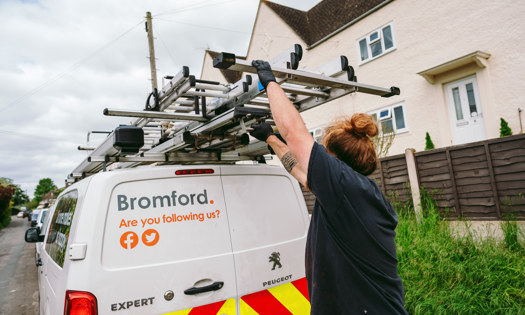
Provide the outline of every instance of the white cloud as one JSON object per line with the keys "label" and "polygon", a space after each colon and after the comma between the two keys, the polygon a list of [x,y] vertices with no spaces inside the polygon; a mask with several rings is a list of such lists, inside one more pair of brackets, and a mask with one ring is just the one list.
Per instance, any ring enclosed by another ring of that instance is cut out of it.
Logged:
{"label": "white cloud", "polygon": [[[255,0],[117,0],[113,1],[93,0],[44,0],[36,1],[0,0],[0,109],[0,177],[10,178],[31,196],[40,179],[49,177],[60,187],[71,170],[85,158],[86,152],[77,150],[77,145],[85,145],[87,132],[93,130],[111,130],[120,124],[130,122],[128,118],[108,117],[101,115],[105,107],[114,108],[143,109],[147,95],[151,89],[147,38],[144,26],[146,11],[153,12],[158,77],[176,74],[184,66],[189,66],[192,74],[199,75],[205,48],[245,55],[259,2]],[[282,0],[274,2],[305,10],[320,1]],[[104,136],[93,136],[92,139],[102,140]]]}

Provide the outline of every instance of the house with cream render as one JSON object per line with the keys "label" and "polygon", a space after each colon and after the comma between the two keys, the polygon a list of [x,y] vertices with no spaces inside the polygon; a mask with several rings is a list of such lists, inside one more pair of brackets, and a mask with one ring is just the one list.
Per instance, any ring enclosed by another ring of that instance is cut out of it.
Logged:
{"label": "house with cream render", "polygon": [[[297,43],[303,47],[303,56],[298,69],[315,69],[343,54],[355,70],[358,82],[383,87],[398,86],[401,91],[401,95],[385,98],[358,93],[350,94],[301,113],[307,125],[314,135],[339,116],[362,112],[372,114],[382,127],[395,132],[395,139],[388,155],[403,153],[407,147],[421,152],[425,147],[425,136],[428,131],[436,148],[484,140],[499,137],[500,118],[506,119],[514,134],[522,132],[522,111],[525,107],[525,56],[520,47],[525,46],[521,38],[525,33],[525,24],[521,21],[525,13],[525,1],[466,0],[462,1],[358,0],[323,0],[307,11],[301,11],[268,1],[260,1],[249,45],[245,56],[247,60],[262,59],[269,60]],[[214,69],[212,63],[218,52],[206,51],[201,78],[211,80],[235,82],[241,78],[240,74],[227,70]]]}

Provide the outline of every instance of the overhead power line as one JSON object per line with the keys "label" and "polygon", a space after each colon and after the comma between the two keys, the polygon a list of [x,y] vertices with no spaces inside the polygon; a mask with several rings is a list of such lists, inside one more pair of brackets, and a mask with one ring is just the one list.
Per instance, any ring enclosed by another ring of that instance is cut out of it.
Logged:
{"label": "overhead power line", "polygon": [[[36,87],[10,102],[0,108],[0,113],[24,101],[53,83],[59,80],[83,64],[97,55],[104,50],[111,46],[120,39],[132,31],[138,26],[143,24],[145,20],[143,19],[123,33],[113,39],[103,46],[72,65],[64,71],[48,79]],[[166,15],[172,15],[187,11],[210,7],[232,2],[238,1],[240,0],[226,0],[222,1],[210,0],[205,0],[185,6],[169,10],[163,12],[154,16],[154,17]],[[206,27],[223,31],[243,33],[241,32],[210,27]],[[180,22],[170,21],[173,22],[178,23]],[[198,24],[193,26],[199,26]]]}
{"label": "overhead power line", "polygon": [[190,4],[190,5],[172,9],[153,15],[153,17],[156,17],[166,15],[172,15],[177,14],[181,12],[194,10],[197,9],[210,7],[219,5],[231,2],[240,1],[238,0],[226,0],[222,1],[210,0],[205,0],[199,2]]}
{"label": "overhead power line", "polygon": [[10,131],[4,130],[0,130],[0,134],[3,134],[11,136],[21,137],[33,139],[38,140],[43,140],[56,142],[61,140],[60,139],[56,139],[49,137],[45,137],[40,135],[34,134],[29,134],[17,132]]}
{"label": "overhead power line", "polygon": [[141,21],[103,46],[70,66],[69,68],[62,72],[48,79],[38,86],[21,96],[5,105],[4,107],[0,109],[0,113],[22,102],[31,96],[37,93],[49,85],[57,81],[79,67],[81,65],[97,55],[104,50],[111,46],[138,26],[143,24],[144,20]]}

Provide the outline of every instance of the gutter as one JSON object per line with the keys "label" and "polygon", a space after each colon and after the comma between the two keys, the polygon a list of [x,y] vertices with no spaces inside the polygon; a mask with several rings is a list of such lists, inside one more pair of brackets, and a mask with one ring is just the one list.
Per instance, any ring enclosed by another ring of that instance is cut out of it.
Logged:
{"label": "gutter", "polygon": [[341,27],[335,31],[326,36],[320,40],[311,45],[306,48],[306,50],[308,50],[312,49],[336,35],[352,25],[358,22],[366,17],[371,14],[385,6],[394,1],[395,0],[387,0],[376,6],[350,22]]}

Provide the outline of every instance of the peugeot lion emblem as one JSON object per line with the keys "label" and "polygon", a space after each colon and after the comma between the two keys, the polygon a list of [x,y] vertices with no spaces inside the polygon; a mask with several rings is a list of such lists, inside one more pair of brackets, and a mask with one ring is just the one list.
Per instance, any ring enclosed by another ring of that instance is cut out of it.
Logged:
{"label": "peugeot lion emblem", "polygon": [[278,268],[281,268],[282,266],[280,262],[280,253],[278,252],[274,252],[270,255],[269,260],[269,262],[273,262],[273,266],[272,270],[275,270],[276,266],[278,266]]}

